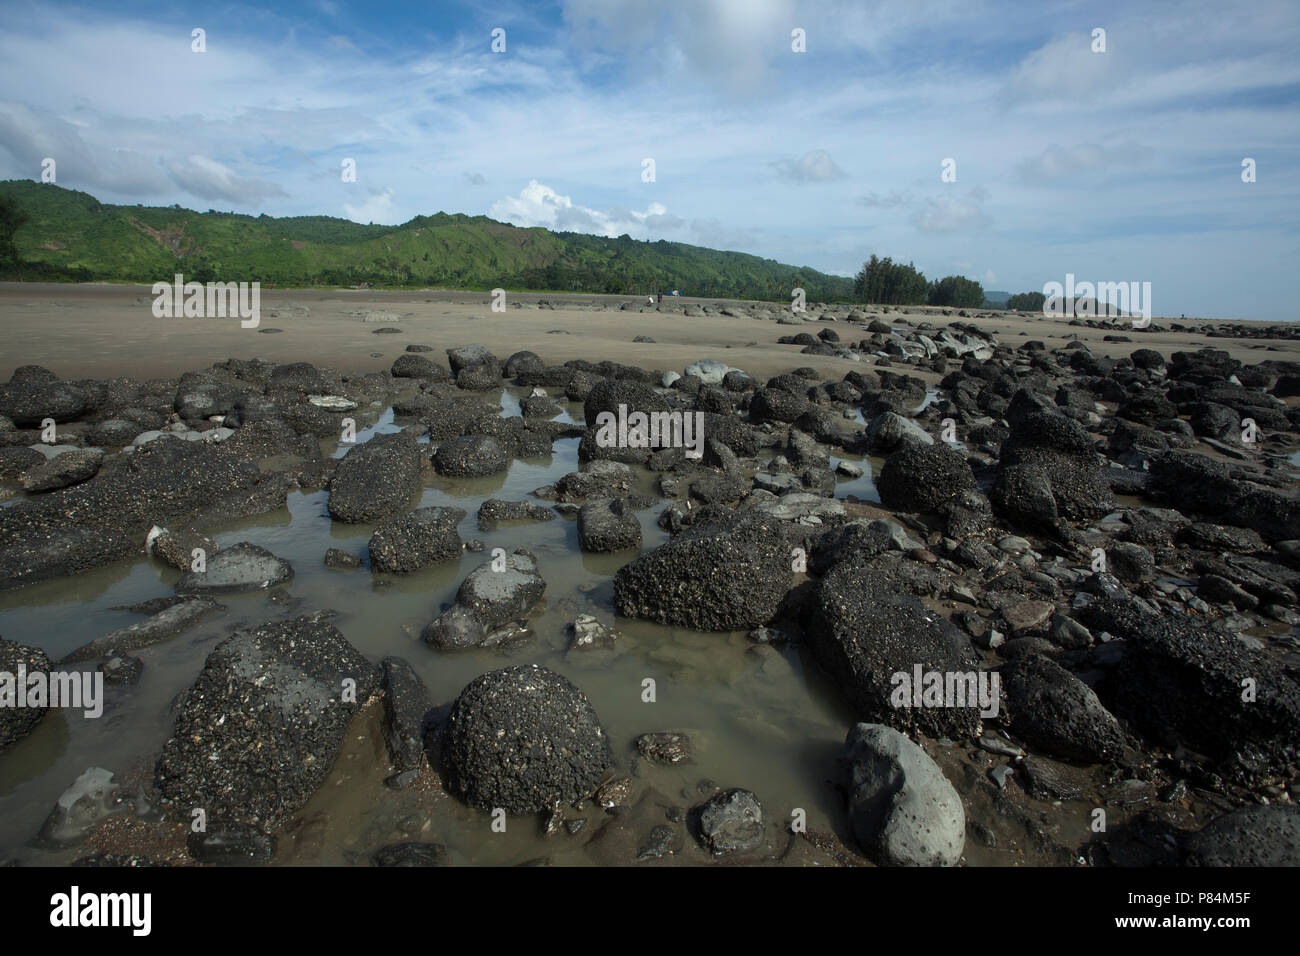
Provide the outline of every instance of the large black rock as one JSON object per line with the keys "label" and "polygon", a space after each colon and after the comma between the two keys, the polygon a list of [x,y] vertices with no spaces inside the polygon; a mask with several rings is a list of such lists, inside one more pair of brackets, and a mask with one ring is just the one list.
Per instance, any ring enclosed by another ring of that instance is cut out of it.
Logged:
{"label": "large black rock", "polygon": [[1147,613],[1125,600],[1101,599],[1078,611],[1078,619],[1095,633],[1106,631],[1123,640],[1123,659],[1096,688],[1105,705],[1157,743],[1170,747],[1184,747],[1209,757],[1221,771],[1248,782],[1279,774],[1294,773],[1300,766],[1300,688],[1271,657],[1184,615]]}
{"label": "large black rock", "polygon": [[392,435],[376,436],[350,450],[339,463],[330,487],[327,507],[331,516],[337,520],[353,523],[373,522],[403,512],[417,494],[421,484],[420,469],[421,448],[410,433],[403,432]]}
{"label": "large black rock", "polygon": [[912,679],[917,664],[926,672],[971,674],[979,671],[978,659],[968,638],[948,622],[910,595],[900,593],[886,575],[854,561],[834,567],[820,580],[813,595],[806,641],[820,665],[834,678],[860,719],[908,731],[919,730],[931,736],[963,737],[976,735],[981,722],[978,701],[963,707],[894,706],[891,698],[896,687],[892,676],[901,673]]}
{"label": "large black rock", "polygon": [[557,802],[574,803],[592,794],[612,760],[611,750],[595,710],[581,691],[565,678],[539,665],[521,665],[491,672],[474,680],[463,690],[451,708],[443,735],[442,755],[449,786],[470,805],[485,810],[501,808],[515,815],[547,810]]}
{"label": "large black rock", "polygon": [[165,742],[155,775],[162,794],[186,820],[193,808],[205,808],[209,820],[258,822],[273,827],[304,806],[329,773],[353,715],[379,687],[379,670],[351,645],[337,629],[313,615],[238,631],[219,644],[208,657],[200,675],[181,700],[172,736]]}
{"label": "large black rock", "polygon": [[786,530],[777,519],[749,519],[732,524],[695,527],[622,567],[614,577],[614,602],[618,614],[703,630],[747,630],[769,622],[792,583],[792,560]]}

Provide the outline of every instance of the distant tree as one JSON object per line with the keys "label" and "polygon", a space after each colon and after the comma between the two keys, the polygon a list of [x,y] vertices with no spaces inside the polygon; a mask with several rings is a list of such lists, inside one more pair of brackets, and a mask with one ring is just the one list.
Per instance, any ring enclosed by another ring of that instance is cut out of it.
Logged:
{"label": "distant tree", "polygon": [[1045,304],[1046,298],[1042,292],[1031,291],[1009,297],[1006,309],[1027,312],[1038,312],[1042,310]]}
{"label": "distant tree", "polygon": [[959,308],[980,308],[984,301],[984,291],[979,283],[961,276],[948,276],[931,284],[928,294],[928,304],[932,306],[949,306]]}
{"label": "distant tree", "polygon": [[21,262],[15,240],[16,232],[29,221],[29,217],[11,197],[0,196],[0,263],[11,261],[19,280],[22,281]]}
{"label": "distant tree", "polygon": [[890,257],[882,259],[873,254],[869,261],[865,263],[855,279],[855,294],[860,301],[873,304],[897,305],[926,303],[929,289],[924,276],[910,263],[905,266],[894,263]]}

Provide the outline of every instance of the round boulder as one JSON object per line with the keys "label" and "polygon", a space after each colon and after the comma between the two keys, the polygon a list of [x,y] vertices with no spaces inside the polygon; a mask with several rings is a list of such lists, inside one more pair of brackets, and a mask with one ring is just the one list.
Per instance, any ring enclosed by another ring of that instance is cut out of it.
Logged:
{"label": "round boulder", "polygon": [[483,435],[468,435],[453,439],[441,445],[433,457],[434,466],[439,473],[446,476],[459,478],[488,476],[506,470],[512,457],[495,437]]}
{"label": "round boulder", "polygon": [[877,480],[877,488],[883,504],[901,511],[923,513],[935,511],[949,501],[975,489],[974,476],[962,455],[946,445],[936,443],[929,445],[910,445],[890,456],[886,461]]}
{"label": "round boulder", "polygon": [[453,703],[444,732],[442,751],[450,788],[470,805],[485,810],[501,808],[514,815],[545,811],[557,802],[574,803],[592,794],[612,760],[609,743],[595,710],[580,690],[564,677],[538,665],[520,665],[491,672],[472,681]]}

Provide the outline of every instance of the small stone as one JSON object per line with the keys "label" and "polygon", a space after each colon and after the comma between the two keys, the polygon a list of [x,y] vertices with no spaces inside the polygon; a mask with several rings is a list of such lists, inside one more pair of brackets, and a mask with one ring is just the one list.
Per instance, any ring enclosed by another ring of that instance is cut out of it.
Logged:
{"label": "small stone", "polygon": [[682,842],[678,834],[673,828],[661,824],[652,828],[644,845],[640,848],[636,857],[637,860],[656,859],[668,854],[672,854],[681,848]]}
{"label": "small stone", "polygon": [[616,644],[617,632],[597,620],[594,616],[587,614],[580,614],[575,620],[573,626],[574,637],[571,645],[571,649],[600,648],[611,648]]}
{"label": "small stone", "polygon": [[275,852],[278,839],[272,834],[268,834],[253,824],[230,822],[209,822],[207,830],[201,833],[191,832],[186,838],[186,848],[192,858],[202,863],[237,865],[271,860]]}
{"label": "small stone", "polygon": [[1002,765],[991,769],[988,773],[990,777],[995,783],[1000,790],[1005,790],[1008,776],[1013,775],[1014,771],[1013,767],[1009,765]]}
{"label": "small stone", "polygon": [[988,752],[1010,757],[1019,757],[1024,756],[1025,752],[1022,748],[1011,742],[999,737],[988,735],[984,735],[977,740],[977,744],[980,748]]}
{"label": "small stone", "polygon": [[607,782],[598,787],[595,794],[595,800],[601,806],[607,809],[626,804],[629,800],[633,791],[633,782],[631,778],[621,777]]}
{"label": "small stone", "polygon": [[674,764],[692,759],[693,754],[689,737],[685,734],[673,732],[661,732],[642,735],[636,739],[637,750],[645,758],[655,763],[664,764]]}
{"label": "small stone", "polygon": [[336,548],[331,548],[326,551],[324,562],[326,567],[337,570],[353,570],[361,567],[363,562],[360,557]]}
{"label": "small stone", "polygon": [[1021,632],[1034,629],[1049,619],[1055,611],[1055,606],[1049,602],[1033,600],[1028,600],[1002,609],[1002,617],[1014,632]]}
{"label": "small stone", "polygon": [[763,817],[761,805],[754,793],[741,789],[732,789],[716,795],[699,808],[699,824],[701,839],[706,849],[717,855],[727,855],[751,852],[763,844]]}

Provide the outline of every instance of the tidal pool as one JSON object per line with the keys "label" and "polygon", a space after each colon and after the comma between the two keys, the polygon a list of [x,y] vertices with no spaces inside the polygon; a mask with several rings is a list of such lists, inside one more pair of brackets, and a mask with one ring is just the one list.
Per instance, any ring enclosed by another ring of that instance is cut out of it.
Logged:
{"label": "tidal pool", "polygon": [[[637,552],[595,555],[581,552],[572,518],[479,529],[476,511],[488,497],[517,501],[579,467],[576,438],[557,440],[549,458],[515,461],[504,475],[461,481],[429,475],[418,506],[449,505],[465,510],[460,536],[483,541],[486,550],[406,576],[370,572],[366,546],[374,526],[336,523],[326,513],[327,490],[291,493],[285,509],[228,524],[212,536],[223,547],[245,540],[260,545],[293,564],[294,579],[279,589],[219,597],[226,610],[177,638],[136,653],[146,664],[137,686],[107,686],[104,715],[89,721],[76,712],[51,712],[31,735],[0,755],[0,853],[31,864],[67,862],[85,854],[85,847],[54,851],[28,845],[64,788],[91,765],[145,779],[175,720],[175,702],[194,679],[211,649],[233,629],[329,608],[337,612],[334,625],[372,661],[398,654],[414,665],[438,706],[449,704],[470,680],[487,671],[517,663],[540,663],[568,677],[589,697],[610,736],[620,771],[635,765],[633,739],[646,732],[673,730],[690,734],[695,762],[668,767],[637,765],[639,787],[686,809],[701,801],[699,781],[755,790],[775,827],[801,807],[811,828],[845,830],[840,796],[828,781],[835,775],[835,757],[853,720],[826,677],[797,647],[757,646],[742,633],[702,633],[614,617],[612,577]],[[533,819],[512,819],[505,834],[492,832],[490,817],[441,794],[432,803],[382,787],[386,761],[375,715],[360,715],[331,777],[286,832],[275,862],[364,863],[378,846],[399,838],[431,840],[447,846],[451,862],[508,864],[547,855],[558,861],[589,862],[580,839],[543,835]],[[169,595],[179,572],[145,556],[0,595],[0,635],[44,649],[54,659],[143,617],[114,607]],[[423,627],[451,602],[462,579],[498,548],[524,547],[535,553],[547,586],[543,609],[532,618],[532,638],[513,649],[446,653],[429,648],[418,638]],[[569,650],[569,626],[580,613],[590,613],[622,635],[614,650]],[[358,423],[357,441],[409,424],[388,410]],[[639,511],[645,551],[669,539],[656,523],[664,502]],[[869,460],[843,455],[868,469],[862,478],[842,481],[838,493],[876,501]],[[361,556],[366,565],[350,572],[327,569],[322,558],[330,546]],[[501,393],[502,415],[516,414],[525,389],[509,388]],[[639,490],[655,494],[657,475],[643,471]],[[655,702],[642,700],[645,679],[656,682]],[[570,421],[582,406],[574,402],[560,418]]]}

